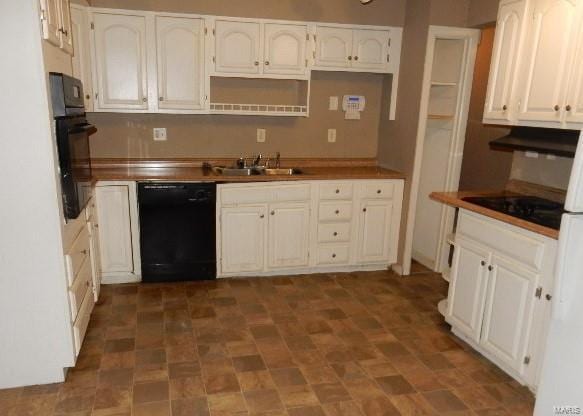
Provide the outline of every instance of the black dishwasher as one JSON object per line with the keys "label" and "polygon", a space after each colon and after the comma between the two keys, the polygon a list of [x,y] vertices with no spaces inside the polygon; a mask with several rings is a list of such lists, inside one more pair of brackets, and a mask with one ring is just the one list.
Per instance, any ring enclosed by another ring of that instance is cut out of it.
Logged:
{"label": "black dishwasher", "polygon": [[158,282],[208,280],[216,278],[216,230],[215,226],[216,208],[216,183],[154,183],[138,183],[142,277],[143,282]]}

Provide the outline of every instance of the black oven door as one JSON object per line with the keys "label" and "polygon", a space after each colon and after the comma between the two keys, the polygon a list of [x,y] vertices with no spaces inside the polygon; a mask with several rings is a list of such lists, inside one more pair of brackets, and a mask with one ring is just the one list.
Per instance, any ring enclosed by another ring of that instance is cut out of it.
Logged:
{"label": "black oven door", "polygon": [[96,131],[95,127],[86,121],[85,116],[71,116],[56,119],[56,129],[62,192],[64,215],[67,220],[77,218],[89,200],[91,193],[91,180],[92,182],[89,142],[89,136]]}

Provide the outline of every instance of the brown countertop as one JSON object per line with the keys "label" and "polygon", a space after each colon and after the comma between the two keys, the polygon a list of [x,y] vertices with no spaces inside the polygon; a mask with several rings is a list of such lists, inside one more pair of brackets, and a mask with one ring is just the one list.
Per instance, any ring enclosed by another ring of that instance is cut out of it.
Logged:
{"label": "brown countertop", "polygon": [[496,211],[465,201],[461,198],[480,196],[502,196],[519,195],[515,192],[503,191],[467,191],[463,192],[435,192],[430,194],[430,198],[436,201],[444,203],[455,207],[464,209],[478,213],[497,220],[543,235],[557,240],[559,236],[559,231],[548,227],[543,226],[524,220]]}
{"label": "brown countertop", "polygon": [[282,175],[226,176],[218,175],[209,170],[204,169],[200,166],[188,166],[188,164],[152,163],[101,163],[92,161],[92,171],[94,179],[98,181],[185,181],[230,182],[256,182],[279,181],[324,180],[363,179],[404,179],[405,175],[399,172],[375,166],[370,163],[347,162],[343,167],[339,162],[331,162],[331,166],[321,166],[326,162],[295,164],[282,163],[282,167],[294,166],[300,169],[302,173],[298,175]]}

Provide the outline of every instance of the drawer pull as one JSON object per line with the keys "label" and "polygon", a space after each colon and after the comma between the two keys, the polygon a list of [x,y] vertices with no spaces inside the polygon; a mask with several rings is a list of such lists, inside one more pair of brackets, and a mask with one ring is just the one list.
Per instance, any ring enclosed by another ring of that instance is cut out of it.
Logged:
{"label": "drawer pull", "polygon": [[338,194],[340,193],[340,190],[338,189],[336,189],[335,193]]}
{"label": "drawer pull", "polygon": [[336,210],[335,213],[337,215],[341,212],[338,210]]}
{"label": "drawer pull", "polygon": [[335,232],[334,231],[333,236],[338,236],[338,234],[339,233]]}
{"label": "drawer pull", "polygon": [[85,249],[81,251],[81,254],[86,255],[87,255],[88,251]]}
{"label": "drawer pull", "polygon": [[486,262],[485,261],[481,261],[481,266],[485,266],[486,264]]}
{"label": "drawer pull", "polygon": [[332,254],[332,258],[336,258],[336,254],[334,254],[336,253]]}
{"label": "drawer pull", "polygon": [[275,215],[275,211],[271,211],[270,215],[271,214],[273,217]]}
{"label": "drawer pull", "polygon": [[367,208],[363,208],[363,212],[367,212]]}
{"label": "drawer pull", "polygon": [[379,189],[378,191],[377,189],[377,194],[381,194],[382,192],[383,191]]}
{"label": "drawer pull", "polygon": [[491,266],[488,266],[488,270],[491,271],[493,271],[493,266],[489,265]]}
{"label": "drawer pull", "polygon": [[261,218],[263,219],[265,216],[264,214],[261,214],[260,217]]}

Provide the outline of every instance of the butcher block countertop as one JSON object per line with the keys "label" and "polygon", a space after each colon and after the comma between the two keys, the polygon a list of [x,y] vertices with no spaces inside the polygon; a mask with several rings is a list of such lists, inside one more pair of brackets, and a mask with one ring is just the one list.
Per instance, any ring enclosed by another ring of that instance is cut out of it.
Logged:
{"label": "butcher block countertop", "polygon": [[483,207],[463,200],[463,198],[469,197],[488,196],[496,197],[497,196],[512,196],[521,195],[515,192],[503,191],[463,191],[458,192],[435,192],[430,194],[430,198],[436,201],[441,202],[454,207],[461,208],[484,215],[491,218],[546,236],[557,240],[559,236],[559,231],[548,227],[543,226]]}
{"label": "butcher block countertop", "polygon": [[[282,160],[281,168],[291,167],[300,169],[302,173],[297,175],[264,175],[242,176],[227,176],[216,174],[209,170],[202,167],[203,161],[198,159],[170,160],[140,160],[100,159],[92,161],[92,171],[93,179],[97,181],[181,181],[212,182],[257,182],[280,181],[364,179],[404,179],[405,175],[399,172],[379,167],[374,159],[314,159]],[[227,160],[211,160],[212,165],[233,165],[233,159]]]}

